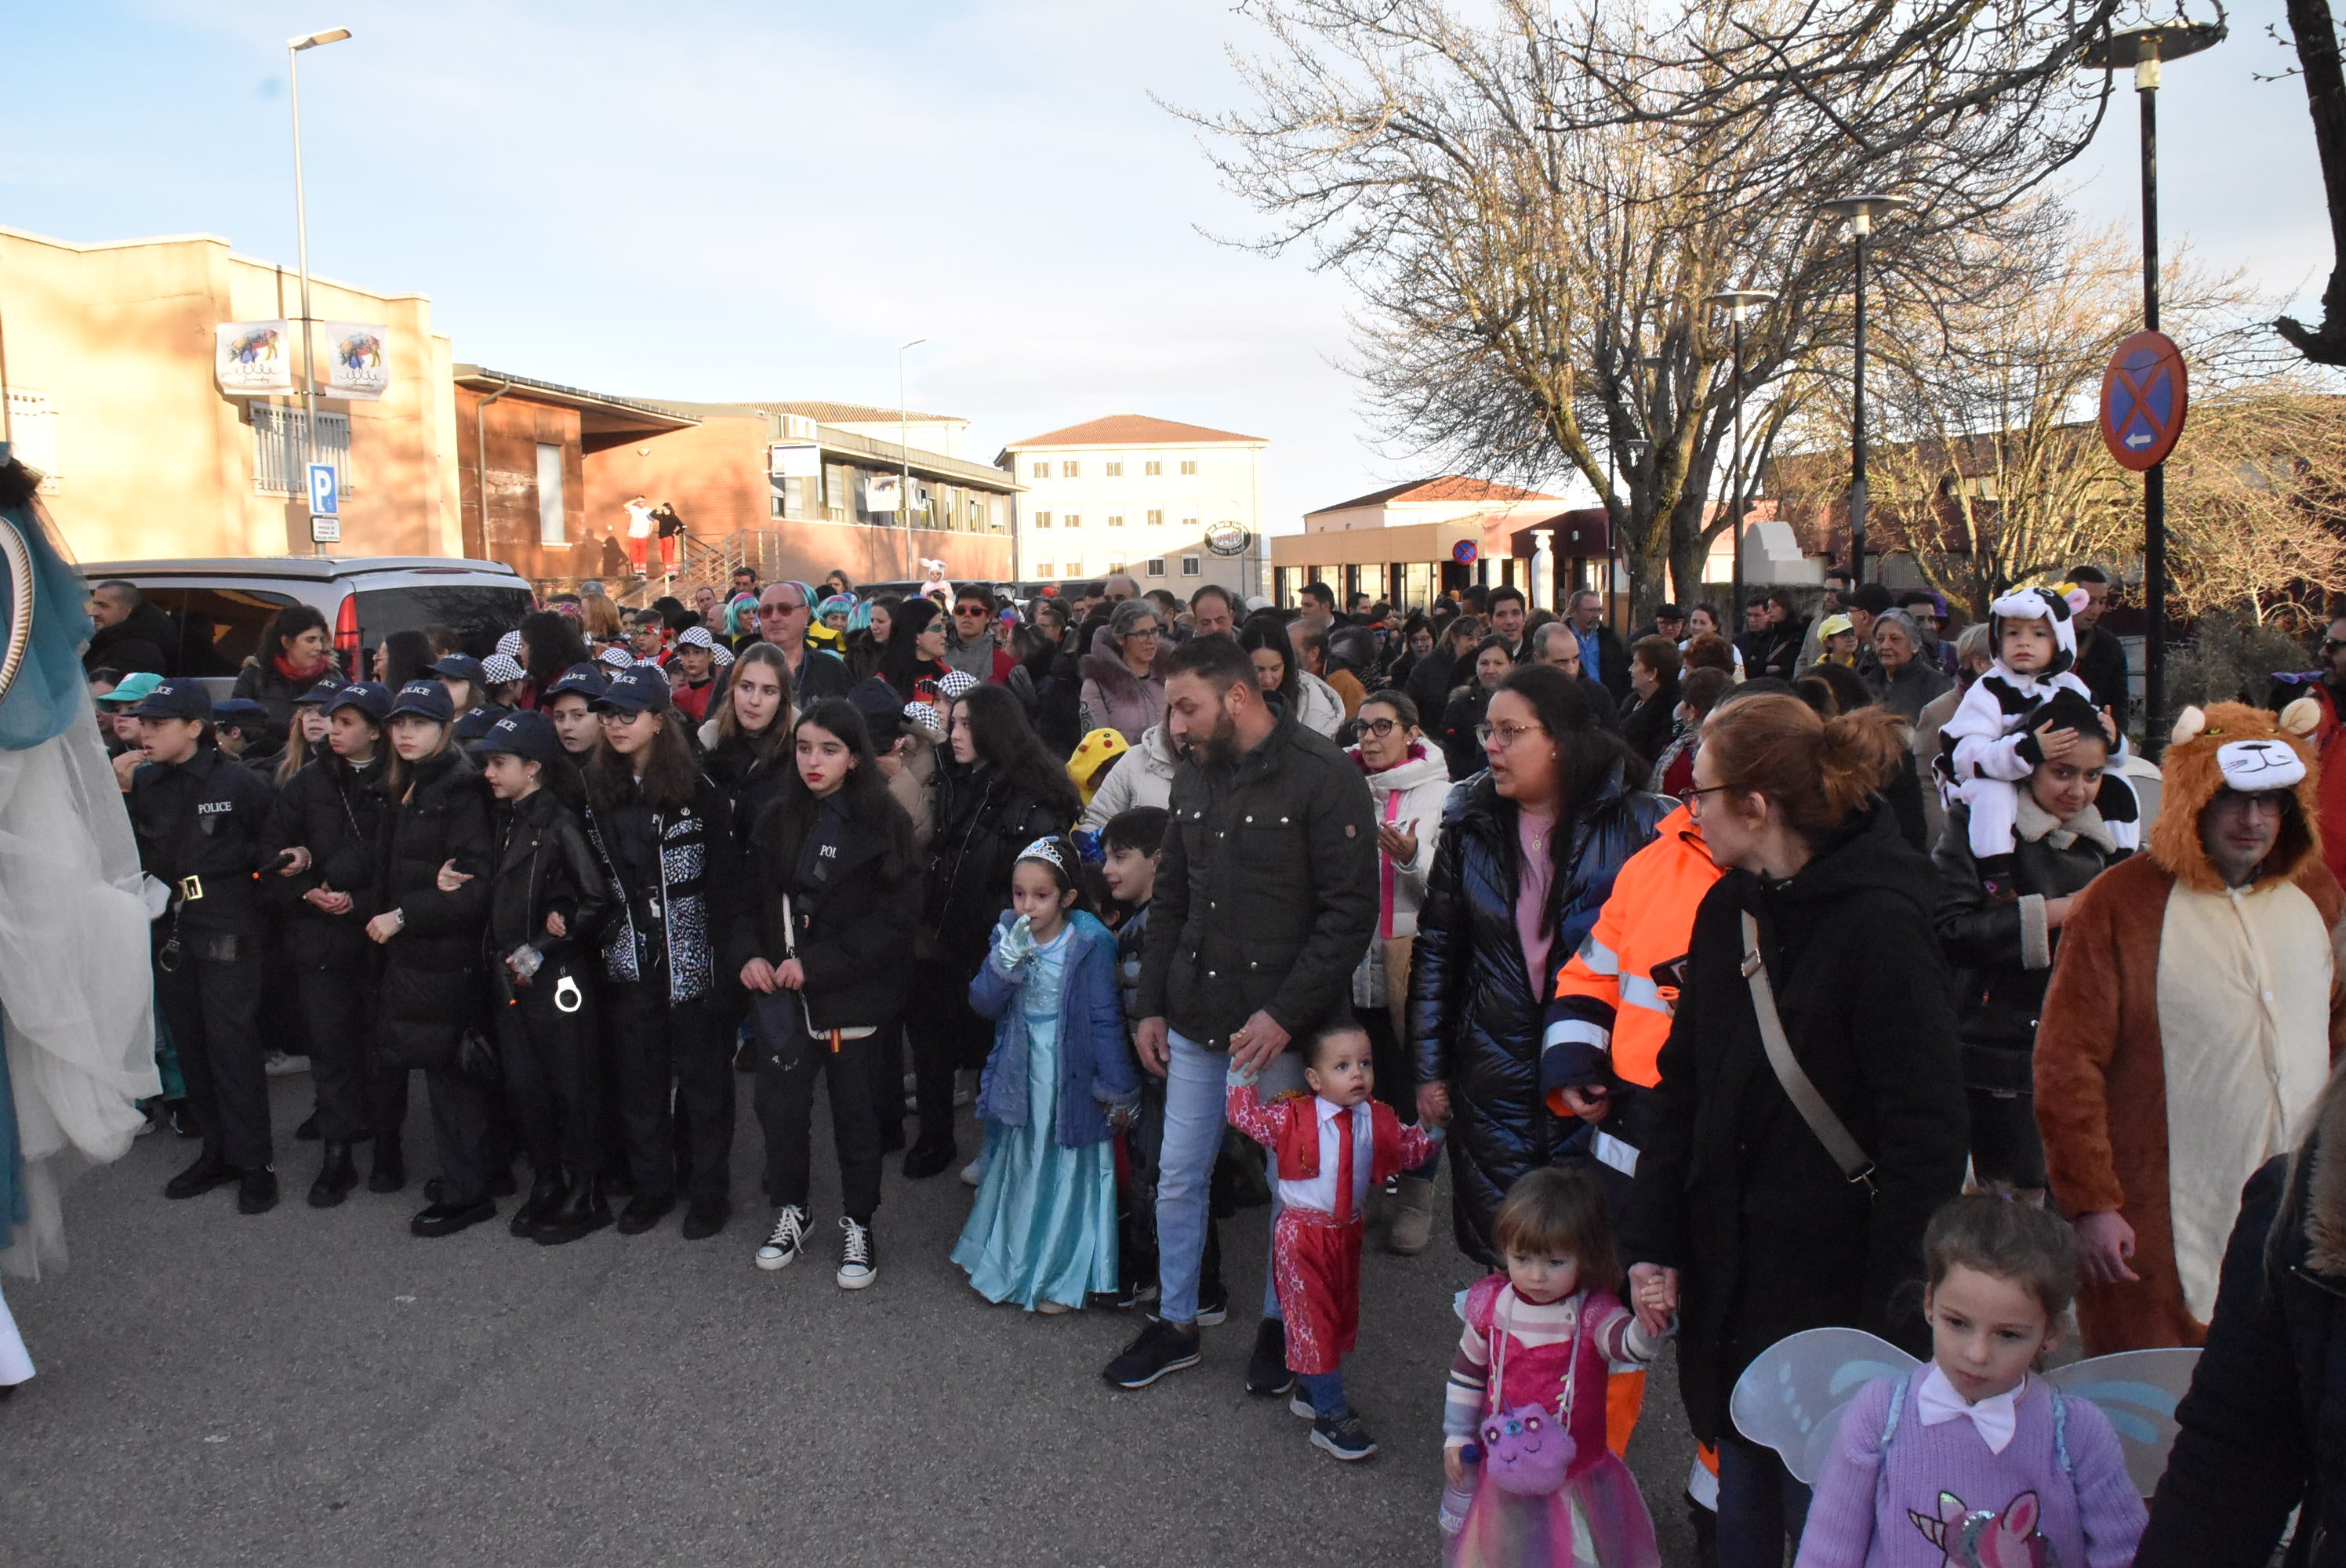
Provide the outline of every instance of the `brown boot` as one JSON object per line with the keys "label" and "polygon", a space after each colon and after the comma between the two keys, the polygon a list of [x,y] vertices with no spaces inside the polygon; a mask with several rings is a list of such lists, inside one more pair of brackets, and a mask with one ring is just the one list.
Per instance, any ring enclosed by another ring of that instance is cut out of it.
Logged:
{"label": "brown boot", "polygon": [[1401,1177],[1393,1207],[1391,1227],[1384,1245],[1389,1252],[1401,1256],[1415,1256],[1423,1252],[1430,1244],[1433,1226],[1434,1189],[1432,1179],[1406,1174]]}

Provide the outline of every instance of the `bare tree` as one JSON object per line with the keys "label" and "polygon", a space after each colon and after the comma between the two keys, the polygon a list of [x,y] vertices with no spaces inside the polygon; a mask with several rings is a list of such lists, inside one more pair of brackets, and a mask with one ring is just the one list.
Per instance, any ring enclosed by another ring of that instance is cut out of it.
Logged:
{"label": "bare tree", "polygon": [[2339,33],[2329,0],[2286,0],[2287,43],[2294,49],[2307,95],[2322,177],[2333,248],[2333,269],[2322,297],[2323,319],[2310,329],[2287,315],[2277,320],[2274,327],[2316,365],[2346,366],[2346,66],[2341,66]]}
{"label": "bare tree", "polygon": [[2238,608],[2260,624],[2319,617],[2331,596],[2346,591],[2346,400],[2325,392],[2307,378],[2235,388],[2193,403],[2185,438],[2167,464],[2171,527],[2172,604],[2187,616]]}
{"label": "bare tree", "polygon": [[[1749,10],[1724,0],[1698,0],[1661,33],[1591,5],[1563,31],[1539,0],[1498,0],[1470,21],[1443,0],[1264,0],[1250,8],[1268,36],[1261,53],[1233,59],[1251,105],[1225,114],[1178,111],[1203,129],[1223,180],[1270,220],[1250,246],[1273,254],[1299,245],[1357,290],[1356,347],[1371,413],[1388,443],[1452,467],[1536,484],[1576,471],[1598,492],[1629,561],[1641,610],[1659,596],[1665,570],[1693,598],[1709,541],[1729,521],[1717,504],[1732,395],[1726,324],[1703,297],[1731,284],[1773,289],[1780,301],[1746,331],[1743,386],[1754,401],[1747,452],[1754,473],[1802,396],[1832,390],[1795,374],[1849,336],[1851,247],[1815,205],[1820,198],[1885,180],[1916,196],[1916,211],[1879,231],[1877,264],[1934,301],[1971,298],[1971,238],[2023,235],[2039,212],[2014,199],[2070,146],[2021,127],[1985,87],[2004,77],[1941,72],[1942,87],[1894,112],[1943,122],[1926,137],[1887,137],[1872,153],[1818,156],[1810,117],[1730,113]],[[1964,182],[1944,172],[1968,156],[1981,162],[1981,178]],[[1790,25],[1791,10],[1762,5],[1770,25]]]}

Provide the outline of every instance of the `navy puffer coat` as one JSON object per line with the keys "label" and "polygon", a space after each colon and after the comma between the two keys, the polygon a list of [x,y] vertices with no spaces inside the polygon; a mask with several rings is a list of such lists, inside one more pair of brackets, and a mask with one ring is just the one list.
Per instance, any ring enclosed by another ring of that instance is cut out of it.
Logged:
{"label": "navy puffer coat", "polygon": [[1596,796],[1573,813],[1569,880],[1556,889],[1557,927],[1539,989],[1534,992],[1515,921],[1519,861],[1516,807],[1498,794],[1487,773],[1463,781],[1451,790],[1413,952],[1408,1022],[1421,1083],[1445,1082],[1451,1089],[1455,1227],[1460,1248],[1481,1263],[1496,1263],[1490,1238],[1499,1205],[1515,1179],[1542,1165],[1587,1157],[1586,1124],[1558,1118],[1542,1100],[1538,1064],[1543,1012],[1557,974],[1591,930],[1623,862],[1648,841],[1677,802],[1627,787],[1617,764]]}

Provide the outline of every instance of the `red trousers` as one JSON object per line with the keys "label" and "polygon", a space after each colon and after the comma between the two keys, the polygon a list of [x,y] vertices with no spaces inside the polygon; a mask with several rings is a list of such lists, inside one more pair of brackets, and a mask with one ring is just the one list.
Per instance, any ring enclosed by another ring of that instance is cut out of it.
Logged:
{"label": "red trousers", "polygon": [[1341,1223],[1323,1211],[1290,1207],[1280,1211],[1274,1231],[1273,1263],[1275,1288],[1286,1327],[1286,1357],[1289,1369],[1303,1375],[1338,1371],[1342,1357],[1354,1349],[1359,1322],[1361,1261],[1365,1227],[1358,1214]]}

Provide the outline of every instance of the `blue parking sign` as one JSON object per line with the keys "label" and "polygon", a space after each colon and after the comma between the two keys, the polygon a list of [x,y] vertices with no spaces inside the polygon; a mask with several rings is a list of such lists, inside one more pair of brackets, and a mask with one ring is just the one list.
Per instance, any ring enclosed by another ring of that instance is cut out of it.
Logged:
{"label": "blue parking sign", "polygon": [[314,515],[338,516],[338,490],[336,471],[330,463],[312,463],[308,466],[310,509]]}

